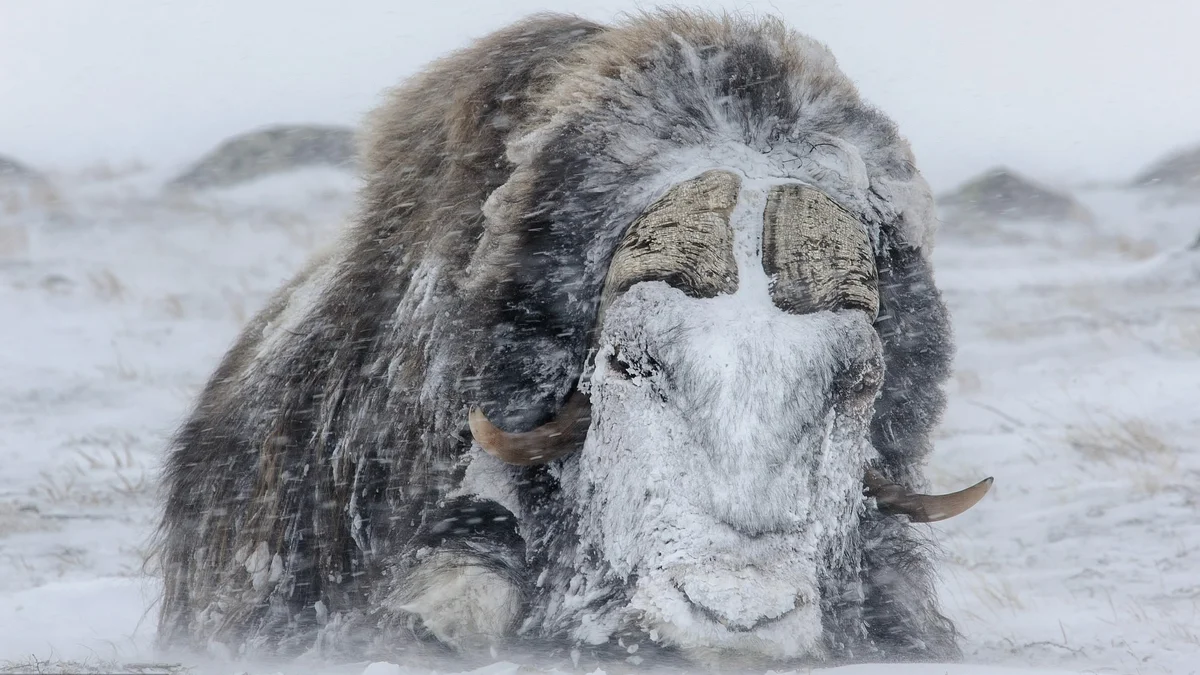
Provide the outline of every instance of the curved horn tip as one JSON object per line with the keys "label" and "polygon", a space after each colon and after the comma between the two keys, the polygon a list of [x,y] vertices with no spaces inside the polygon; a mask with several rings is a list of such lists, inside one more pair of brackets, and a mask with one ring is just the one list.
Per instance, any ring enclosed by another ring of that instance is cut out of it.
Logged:
{"label": "curved horn tip", "polygon": [[494,425],[479,407],[472,408],[468,416],[468,423],[473,439],[485,452],[506,463],[521,466],[527,466],[547,463],[571,452],[579,446],[572,442],[578,424],[591,418],[581,413],[586,411],[588,398],[576,392],[555,419],[529,432],[506,432]]}
{"label": "curved horn tip", "polygon": [[495,435],[500,430],[492,424],[483,411],[479,408],[472,408],[469,413],[468,420],[469,427],[473,438],[477,442],[486,450],[488,444],[484,438]]}
{"label": "curved horn tip", "polygon": [[521,459],[506,451],[504,445],[505,432],[494,425],[480,408],[472,408],[468,417],[468,423],[473,440],[486,452],[496,458],[508,463],[518,463]]}
{"label": "curved horn tip", "polygon": [[988,492],[994,481],[994,477],[988,477],[969,487],[954,493],[936,496],[935,508],[926,507],[920,519],[914,516],[912,521],[930,523],[945,520],[960,515],[976,505]]}
{"label": "curved horn tip", "polygon": [[908,516],[911,522],[920,523],[929,523],[941,521],[959,515],[973,507],[986,495],[994,481],[991,476],[965,489],[952,493],[940,495],[930,495],[913,493],[903,486],[891,482],[879,475],[875,470],[868,468],[863,476],[867,495],[873,497],[882,511]]}

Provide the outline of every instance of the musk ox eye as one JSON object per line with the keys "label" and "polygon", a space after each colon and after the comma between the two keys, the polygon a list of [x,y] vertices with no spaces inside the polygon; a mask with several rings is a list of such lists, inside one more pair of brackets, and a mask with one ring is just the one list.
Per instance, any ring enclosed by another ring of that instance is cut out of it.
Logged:
{"label": "musk ox eye", "polygon": [[875,369],[870,369],[855,379],[855,380],[850,390],[856,393],[860,393],[868,391],[872,391],[880,385],[882,380],[882,373]]}
{"label": "musk ox eye", "polygon": [[872,403],[877,393],[877,386],[863,381],[859,381],[852,386],[850,390],[850,398],[852,402],[862,405]]}
{"label": "musk ox eye", "polygon": [[872,362],[847,369],[841,376],[839,383],[835,385],[835,391],[842,402],[851,407],[864,407],[870,405],[874,400],[882,383],[884,375],[883,364]]}
{"label": "musk ox eye", "polygon": [[607,355],[607,363],[608,373],[615,378],[623,380],[628,380],[632,379],[633,375],[630,371],[630,365],[621,359],[619,353],[614,351]]}

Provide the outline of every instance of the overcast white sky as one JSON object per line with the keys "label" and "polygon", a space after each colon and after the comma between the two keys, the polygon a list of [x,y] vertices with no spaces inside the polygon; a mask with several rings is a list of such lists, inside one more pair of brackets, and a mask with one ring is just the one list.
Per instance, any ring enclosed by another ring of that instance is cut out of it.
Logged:
{"label": "overcast white sky", "polygon": [[[442,53],[534,10],[570,11],[600,20],[653,3],[613,0],[0,0],[0,151],[35,165],[69,167],[101,160],[139,159],[159,166],[189,161],[228,135],[275,122],[355,123],[382,91]],[[793,26],[828,44],[865,96],[895,118],[914,145],[919,164],[936,187],[944,188],[990,165],[1009,164],[1049,180],[1122,179],[1175,146],[1200,142],[1200,6],[1196,0],[988,0],[777,0],[773,2],[697,0],[698,6],[783,15]]]}

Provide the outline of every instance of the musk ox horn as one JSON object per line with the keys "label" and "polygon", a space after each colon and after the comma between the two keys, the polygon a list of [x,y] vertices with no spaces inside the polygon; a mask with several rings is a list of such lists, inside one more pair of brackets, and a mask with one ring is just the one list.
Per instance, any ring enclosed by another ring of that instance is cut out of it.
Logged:
{"label": "musk ox horn", "polygon": [[979,502],[989,490],[993,482],[993,478],[989,477],[972,486],[960,491],[943,495],[914,494],[904,487],[888,480],[872,469],[867,469],[864,476],[865,493],[875,499],[881,510],[906,515],[914,522],[924,523],[941,521],[961,514]]}
{"label": "musk ox horn", "polygon": [[553,420],[528,432],[505,432],[491,423],[480,408],[472,409],[469,416],[469,425],[473,438],[483,450],[506,463],[523,466],[543,464],[570,453],[580,447],[578,442],[587,428],[590,418],[590,404],[586,395],[576,390]]}
{"label": "musk ox horn", "polygon": [[873,249],[865,229],[859,220],[821,191],[803,184],[787,184],[773,187],[769,192],[764,217],[762,260],[764,269],[772,279],[771,294],[776,306],[790,313],[799,314],[847,308],[861,309],[873,320],[877,317],[879,305],[878,279]]}
{"label": "musk ox horn", "polygon": [[741,179],[730,171],[711,170],[674,185],[635,220],[626,231],[610,262],[598,314],[598,324],[602,319],[606,308],[622,293],[638,282],[656,280],[668,282],[692,297],[709,298],[736,291],[738,284],[737,264],[733,254],[733,232],[729,219],[738,198]]}

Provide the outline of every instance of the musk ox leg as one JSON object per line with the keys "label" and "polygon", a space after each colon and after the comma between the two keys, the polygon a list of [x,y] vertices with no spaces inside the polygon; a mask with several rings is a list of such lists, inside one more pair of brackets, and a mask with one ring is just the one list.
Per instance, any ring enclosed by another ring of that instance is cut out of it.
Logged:
{"label": "musk ox leg", "polygon": [[464,650],[482,647],[501,640],[510,634],[521,614],[522,594],[520,586],[473,555],[438,551],[431,554],[411,571],[404,591],[392,598],[391,603],[397,610],[412,614],[420,623],[413,622],[414,630],[427,631],[432,637],[454,649]]}
{"label": "musk ox leg", "polygon": [[502,641],[512,635],[526,611],[527,583],[524,572],[525,545],[517,533],[515,519],[509,511],[495,502],[465,497],[452,500],[427,517],[420,531],[411,542],[401,564],[392,570],[393,583],[381,604],[385,623],[400,629],[401,624],[420,638],[433,639],[456,651],[473,651]]}

